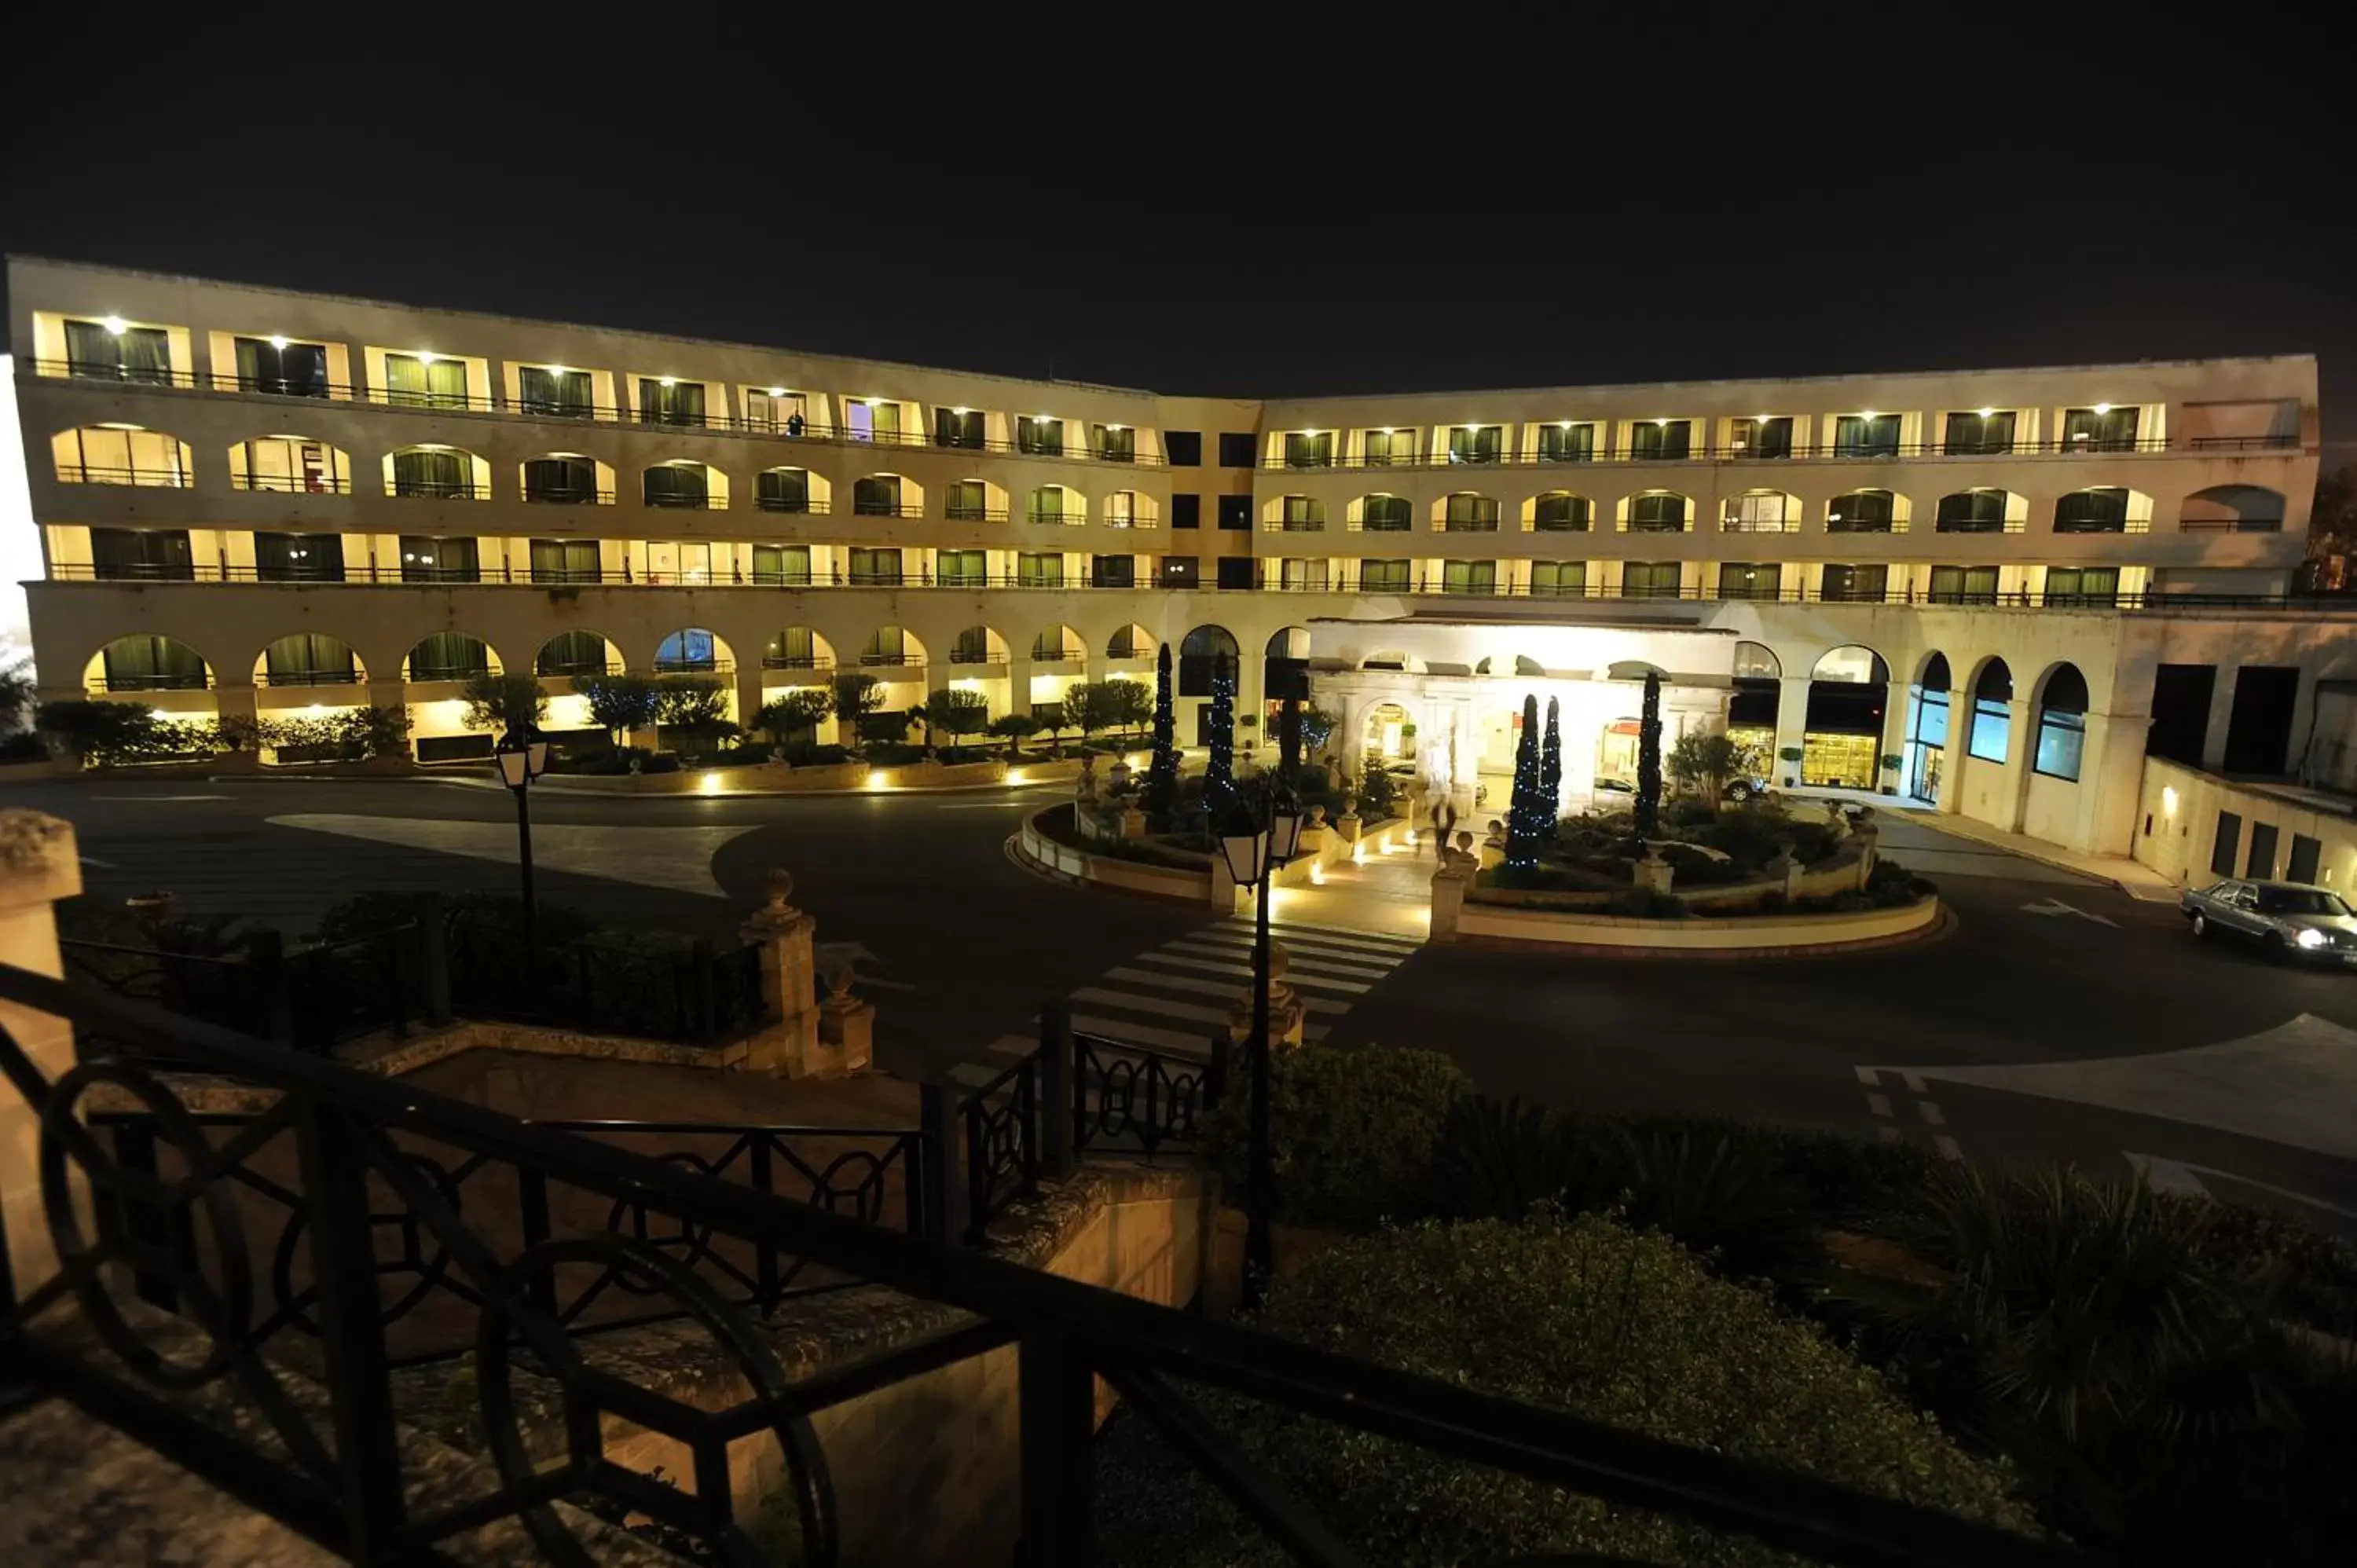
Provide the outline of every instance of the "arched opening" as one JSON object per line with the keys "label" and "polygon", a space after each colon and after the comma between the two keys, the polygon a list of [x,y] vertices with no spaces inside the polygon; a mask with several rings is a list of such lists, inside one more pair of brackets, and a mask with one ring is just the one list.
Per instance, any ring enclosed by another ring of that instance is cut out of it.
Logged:
{"label": "arched opening", "polygon": [[1392,701],[1373,704],[1363,720],[1361,747],[1365,756],[1380,764],[1412,760],[1415,754],[1416,729],[1405,707]]}
{"label": "arched opening", "polygon": [[801,467],[778,467],[760,471],[756,477],[756,499],[759,510],[784,513],[823,513],[829,510],[826,479]]}
{"label": "arched opening", "polygon": [[1772,489],[1755,489],[1725,498],[1720,530],[1724,532],[1777,533],[1797,531],[1801,515],[1799,499]]}
{"label": "arched opening", "polygon": [[1877,787],[1889,693],[1889,671],[1881,656],[1863,645],[1846,645],[1826,651],[1812,669],[1803,730],[1801,778],[1808,785],[1867,789]]}
{"label": "arched opening", "polygon": [[1211,697],[1214,680],[1222,673],[1233,679],[1239,670],[1240,648],[1234,637],[1225,628],[1210,624],[1190,629],[1182,640],[1178,660],[1177,696],[1187,697]]}
{"label": "arched opening", "polygon": [[577,505],[612,504],[615,499],[611,472],[605,465],[583,454],[554,453],[525,460],[521,466],[522,495],[526,501],[551,504]]}
{"label": "arched opening", "polygon": [[[1309,699],[1308,660],[1311,640],[1307,628],[1288,625],[1273,632],[1265,645],[1262,692],[1265,711],[1263,726],[1274,726],[1283,700],[1289,696],[1305,703]],[[1268,732],[1274,740],[1273,727]]]}
{"label": "arched opening", "polygon": [[2280,532],[2283,528],[2287,500],[2280,492],[2259,486],[2226,485],[2209,488],[2189,494],[2179,505],[2179,527],[2181,532]]}
{"label": "arched opening", "polygon": [[705,464],[690,460],[676,460],[650,466],[641,473],[641,497],[643,504],[651,508],[699,510],[724,510],[726,504],[726,482],[719,471]]}
{"label": "arched opening", "polygon": [[652,666],[657,674],[696,673],[723,673],[734,671],[734,661],[727,645],[708,628],[694,628],[680,629],[663,638],[657,645]]}
{"label": "arched opening", "polygon": [[1500,505],[1495,498],[1475,492],[1454,492],[1438,501],[1438,519],[1442,531],[1453,532],[1495,532],[1498,527]]}
{"label": "arched opening", "polygon": [[1836,496],[1828,503],[1826,527],[1828,533],[1864,532],[1885,533],[1904,532],[1904,499],[1887,489],[1865,489]]}
{"label": "arched opening", "polygon": [[1106,658],[1114,660],[1152,660],[1157,654],[1157,644],[1151,632],[1142,625],[1134,623],[1116,629],[1109,639],[1106,648]]}
{"label": "arched opening", "polygon": [[2034,774],[2075,783],[2081,779],[2089,695],[2086,681],[2074,664],[2061,663],[2050,670],[2042,680],[2037,704],[2032,766]]}
{"label": "arched opening", "polygon": [[1120,529],[1148,529],[1157,526],[1158,513],[1156,500],[1152,496],[1133,490],[1116,490],[1105,498],[1103,520],[1105,527]]}
{"label": "arched opening", "polygon": [[853,511],[855,515],[880,517],[914,517],[922,515],[922,503],[916,485],[903,476],[881,472],[855,478],[853,489]]}
{"label": "arched opening", "polygon": [[277,687],[349,686],[366,682],[366,671],[350,647],[340,639],[325,633],[305,632],[283,637],[271,642],[254,662],[253,680],[258,686]]}
{"label": "arched opening", "polygon": [[2026,516],[2026,500],[2000,489],[1977,488],[1944,495],[1938,501],[1935,513],[1935,532],[2019,532]]}
{"label": "arched opening", "polygon": [[624,667],[618,649],[600,634],[590,630],[570,630],[556,634],[541,646],[534,658],[534,671],[539,676],[566,678],[587,674],[619,673]]}
{"label": "arched opening", "polygon": [[1666,489],[1641,492],[1623,498],[1620,503],[1620,531],[1635,532],[1684,532],[1689,527],[1694,504],[1689,497]]}
{"label": "arched opening", "polygon": [[2133,492],[2124,487],[2091,487],[2057,497],[2052,531],[2058,533],[2121,533],[2141,531],[2133,515]]}
{"label": "arched opening", "polygon": [[302,435],[284,435],[253,439],[231,446],[228,454],[232,489],[277,493],[348,494],[351,490],[349,454],[322,441]]}
{"label": "arched opening", "polygon": [[188,488],[193,483],[191,448],[176,436],[130,424],[105,424],[59,432],[51,440],[58,482],[163,488]]}
{"label": "arched opening", "polygon": [[1085,644],[1077,632],[1068,626],[1058,624],[1043,628],[1035,636],[1030,655],[1034,662],[1039,664],[1080,663],[1085,660]]}
{"label": "arched opening", "polygon": [[1972,689],[1973,708],[1967,737],[1967,754],[1972,759],[2002,765],[2008,759],[2010,712],[2013,684],[2008,667],[2001,658],[1992,658],[1981,668]]}
{"label": "arched opening", "polygon": [[1008,649],[1001,634],[984,625],[975,625],[961,629],[952,639],[948,657],[950,664],[959,666],[1005,665],[1010,662]]}
{"label": "arched opening", "polygon": [[1728,703],[1726,734],[1746,757],[1746,772],[1766,774],[1765,761],[1773,752],[1781,697],[1781,662],[1770,649],[1754,641],[1739,641],[1736,646],[1732,669],[1734,689]]}
{"label": "arched opening", "polygon": [[1938,800],[1949,734],[1952,677],[1949,663],[1943,653],[1933,652],[1924,660],[1908,695],[1910,705],[1903,747],[1902,789],[1911,798],[1926,801]]}
{"label": "arched opening", "polygon": [[416,446],[388,452],[382,462],[387,495],[394,498],[489,500],[491,492],[489,462],[470,452],[448,446]]}
{"label": "arched opening", "polygon": [[411,682],[459,681],[501,673],[500,663],[486,642],[467,633],[453,631],[429,635],[418,641],[403,659],[402,680]]}
{"label": "arched opening", "polygon": [[927,662],[920,642],[898,625],[887,625],[877,628],[863,643],[859,658],[860,666],[877,669],[920,668]]}
{"label": "arched opening", "polygon": [[1412,504],[1406,496],[1376,492],[1361,498],[1357,504],[1360,527],[1365,532],[1406,532],[1412,530]]}
{"label": "arched opening", "polygon": [[1085,502],[1079,493],[1066,487],[1050,485],[1037,488],[1028,495],[1026,510],[1026,521],[1030,523],[1051,526],[1082,526],[1086,521]]}
{"label": "arched opening", "polygon": [[763,653],[763,667],[768,670],[807,671],[832,671],[835,662],[834,652],[826,639],[811,628],[804,626],[788,626],[769,639]]}
{"label": "arched opening", "polygon": [[944,488],[944,515],[950,521],[1006,521],[1007,517],[1006,491],[982,478],[964,478],[949,482]]}
{"label": "arched opening", "polygon": [[1271,527],[1286,532],[1322,532],[1326,526],[1326,510],[1323,499],[1301,495],[1285,495],[1272,501],[1266,521]]}
{"label": "arched opening", "polygon": [[1592,527],[1592,504],[1587,498],[1565,489],[1540,494],[1531,502],[1530,527],[1536,532],[1587,532]]}
{"label": "arched opening", "polygon": [[205,690],[214,682],[210,668],[193,648],[168,636],[133,636],[113,639],[93,656],[85,671],[85,689],[93,693],[135,693]]}

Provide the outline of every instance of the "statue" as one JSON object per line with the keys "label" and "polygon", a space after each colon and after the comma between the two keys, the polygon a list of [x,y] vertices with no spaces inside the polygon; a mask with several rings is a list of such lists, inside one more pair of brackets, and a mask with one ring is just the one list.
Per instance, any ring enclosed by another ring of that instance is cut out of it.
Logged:
{"label": "statue", "polygon": [[1076,781],[1076,801],[1085,805],[1093,805],[1098,798],[1098,786],[1094,771],[1095,757],[1091,754],[1082,756]]}

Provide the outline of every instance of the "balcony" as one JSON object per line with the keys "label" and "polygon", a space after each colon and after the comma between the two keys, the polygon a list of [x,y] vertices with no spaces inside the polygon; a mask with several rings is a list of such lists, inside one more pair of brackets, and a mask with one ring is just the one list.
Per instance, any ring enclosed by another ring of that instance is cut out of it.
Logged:
{"label": "balcony", "polygon": [[348,495],[353,493],[350,481],[321,472],[289,474],[256,474],[233,472],[231,476],[231,489],[238,491],[265,493]]}
{"label": "balcony", "polygon": [[577,485],[528,485],[523,488],[522,499],[527,502],[560,505],[614,505],[617,498],[614,490]]}
{"label": "balcony", "polygon": [[907,503],[889,499],[858,498],[854,500],[852,511],[856,516],[909,519],[921,519],[925,513],[922,506],[915,503]]}
{"label": "balcony", "polygon": [[387,487],[388,496],[402,499],[489,500],[491,497],[490,486],[470,480],[452,480],[412,478],[393,479]]}

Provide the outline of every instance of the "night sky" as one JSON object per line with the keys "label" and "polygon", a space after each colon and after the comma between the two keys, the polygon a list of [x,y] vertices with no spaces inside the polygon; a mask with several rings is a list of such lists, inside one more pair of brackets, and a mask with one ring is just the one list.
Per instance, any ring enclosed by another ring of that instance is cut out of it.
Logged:
{"label": "night sky", "polygon": [[[590,7],[485,23],[489,5],[443,18],[406,6],[376,27],[317,8],[176,38],[145,28],[117,34],[145,70],[45,70],[78,48],[81,12],[18,38],[0,240],[9,252],[1017,374],[1245,396],[1685,379],[2313,351],[2322,359],[2330,466],[2357,458],[2357,145],[2314,24],[2245,5],[2149,60],[2121,51],[2165,12],[2108,12],[2108,39],[1986,11],[1989,59],[1932,33],[1837,56],[1833,18],[1754,38],[1666,6],[1631,18],[1656,38],[1541,37],[1507,15],[1463,14],[1469,54],[1447,55],[1439,13],[1326,13],[1293,44],[1246,14],[992,11],[989,26],[952,37],[918,10],[869,7],[829,28],[788,7],[757,34],[678,6],[628,12],[640,31],[581,38]],[[1900,26],[1892,8],[1847,7],[1874,34]]]}

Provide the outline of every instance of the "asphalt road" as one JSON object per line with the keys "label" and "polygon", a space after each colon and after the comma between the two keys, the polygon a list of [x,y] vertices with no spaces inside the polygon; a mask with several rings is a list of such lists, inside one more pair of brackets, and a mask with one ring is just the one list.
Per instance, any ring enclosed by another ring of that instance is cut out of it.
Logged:
{"label": "asphalt road", "polygon": [[[2063,1161],[2116,1175],[2133,1153],[2216,1192],[2285,1204],[2357,1234],[2357,1143],[2313,1130],[2357,1107],[2357,975],[2270,965],[2247,949],[2192,940],[2173,908],[1897,819],[1886,819],[1885,851],[1939,880],[1954,921],[1946,936],[1908,949],[1804,960],[1665,963],[1434,947],[1413,954],[1330,1015],[1330,1040],[1430,1046],[1453,1052],[1485,1090],[1599,1110],[1698,1112],[1921,1142],[1993,1160]],[[819,941],[859,943],[863,992],[879,1005],[879,1051],[897,1062],[971,1059],[988,1040],[1026,1032],[1041,999],[1098,985],[1164,942],[1196,940],[1213,922],[1210,911],[1069,887],[1017,868],[1002,850],[1023,809],[1060,796],[1044,790],[784,800],[534,798],[542,896],[619,923],[674,928],[729,940],[775,865],[795,875],[794,902],[819,920]],[[336,900],[371,887],[511,888],[514,813],[505,792],[430,782],[181,782],[17,787],[5,798],[75,822],[91,897],[169,888],[189,912],[241,913],[299,932]],[[2211,1102],[2178,1095],[2168,1116],[2136,1109],[2190,1055],[2294,1023],[2321,1019],[2305,1052],[2236,1059]],[[2120,1083],[2057,1096],[1986,1079],[2018,1064],[2122,1061]]]}

